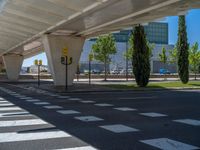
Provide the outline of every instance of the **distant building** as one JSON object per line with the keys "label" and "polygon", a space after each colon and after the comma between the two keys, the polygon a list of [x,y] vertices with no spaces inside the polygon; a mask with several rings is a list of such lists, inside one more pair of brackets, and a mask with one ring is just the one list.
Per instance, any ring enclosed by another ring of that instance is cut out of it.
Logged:
{"label": "distant building", "polygon": [[[38,66],[34,65],[30,66],[28,70],[30,70],[27,72],[32,73],[34,73],[32,74],[37,73],[38,73]],[[48,72],[48,66],[44,65],[43,65],[41,66],[40,67],[40,71],[43,72]]]}
{"label": "distant building", "polygon": [[[144,26],[145,33],[148,41],[155,44],[155,47],[153,51],[153,55],[151,59],[151,72],[154,73],[159,73],[159,70],[164,67],[162,63],[159,60],[159,53],[161,53],[162,49],[162,47],[165,47],[167,51],[167,55],[169,54],[168,51],[174,48],[174,46],[168,44],[168,23],[152,22],[147,25]],[[121,70],[125,70],[126,68],[126,61],[124,57],[125,52],[128,47],[128,41],[132,31],[133,30],[129,29],[127,30],[123,30],[119,32],[115,33],[113,33],[113,35],[116,41],[117,53],[111,57],[112,61],[112,62],[109,66],[110,70],[114,70],[116,69]],[[88,56],[91,51],[93,43],[94,44],[96,40],[97,39],[90,39],[85,42],[83,50],[80,61],[81,71],[82,70],[87,69],[83,67],[86,65],[81,65],[82,64],[88,64]],[[171,72],[176,72],[176,65],[174,64],[168,64],[166,68],[167,69]],[[103,69],[103,64],[98,62],[93,61],[93,65],[96,65],[96,67],[98,63],[101,67],[95,68],[101,70]],[[128,68],[132,68],[131,66],[131,62],[128,62]]]}

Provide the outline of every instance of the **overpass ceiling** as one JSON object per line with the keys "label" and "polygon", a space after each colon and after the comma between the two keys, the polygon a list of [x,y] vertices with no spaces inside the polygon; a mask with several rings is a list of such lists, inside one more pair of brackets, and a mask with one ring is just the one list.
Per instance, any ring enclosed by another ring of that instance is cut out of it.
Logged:
{"label": "overpass ceiling", "polygon": [[199,8],[200,4],[199,0],[0,0],[0,54],[6,53],[12,51],[16,51],[26,44],[39,39],[44,34],[48,34],[76,36],[83,36],[87,37],[96,36],[100,34],[122,29],[139,23],[143,23],[167,16],[172,15],[177,15],[178,13],[186,11],[193,8]]}

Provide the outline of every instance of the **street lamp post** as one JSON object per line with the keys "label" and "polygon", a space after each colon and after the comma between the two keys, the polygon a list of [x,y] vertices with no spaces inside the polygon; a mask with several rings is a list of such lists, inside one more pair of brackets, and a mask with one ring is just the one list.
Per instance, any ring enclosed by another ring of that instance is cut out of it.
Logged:
{"label": "street lamp post", "polygon": [[40,68],[42,65],[42,60],[35,60],[34,63],[38,68],[38,88],[40,85]]}
{"label": "street lamp post", "polygon": [[88,57],[89,63],[89,67],[88,65],[89,69],[89,85],[91,85],[91,62],[93,59],[93,55],[91,54],[89,54],[89,59]]}
{"label": "street lamp post", "polygon": [[65,89],[67,92],[68,88],[68,65],[71,65],[72,63],[72,57],[69,57],[68,59],[68,48],[63,48],[62,51],[61,64],[65,65],[65,72],[66,76],[65,81]]}
{"label": "street lamp post", "polygon": [[65,69],[66,79],[65,80],[66,84],[65,82],[66,86],[65,84],[65,90],[68,90],[68,65],[71,65],[72,63],[72,57],[69,58],[69,60],[68,60],[68,56],[64,56],[66,57],[61,57],[61,62],[64,66],[65,64]]}
{"label": "street lamp post", "polygon": [[128,49],[128,42],[126,42],[126,81],[128,81],[128,55],[127,57]]}

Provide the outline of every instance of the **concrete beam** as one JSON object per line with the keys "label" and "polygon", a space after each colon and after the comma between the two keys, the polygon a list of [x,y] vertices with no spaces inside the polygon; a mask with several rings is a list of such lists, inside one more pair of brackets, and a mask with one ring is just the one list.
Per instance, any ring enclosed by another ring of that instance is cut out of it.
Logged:
{"label": "concrete beam", "polygon": [[61,64],[62,49],[64,48],[68,48],[68,57],[72,57],[73,59],[72,63],[68,68],[68,85],[72,85],[73,83],[74,76],[77,69],[77,67],[80,57],[85,39],[82,37],[73,37],[61,36],[49,35],[45,35],[42,37],[43,47],[44,45],[44,50],[46,53],[50,70],[54,81],[54,84],[57,86],[64,86],[65,84],[66,75],[65,70],[65,65]]}

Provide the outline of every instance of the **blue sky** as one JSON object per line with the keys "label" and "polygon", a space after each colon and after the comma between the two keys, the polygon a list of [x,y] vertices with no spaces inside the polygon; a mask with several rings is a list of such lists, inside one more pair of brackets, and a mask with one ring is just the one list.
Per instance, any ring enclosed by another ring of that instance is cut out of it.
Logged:
{"label": "blue sky", "polygon": [[[200,45],[200,9],[196,10],[193,10],[189,11],[186,17],[187,28],[188,38],[188,42],[191,44],[195,44],[193,43],[198,42]],[[173,16],[171,17],[167,17],[165,21],[166,22],[168,22],[169,26],[169,44],[175,44],[177,40],[178,24],[178,18],[177,16]],[[31,58],[24,60],[23,65],[24,66],[28,66],[32,65],[35,59],[41,59],[43,60],[43,64],[46,65],[47,63],[47,59],[45,53],[41,53],[43,54],[40,54]]]}

